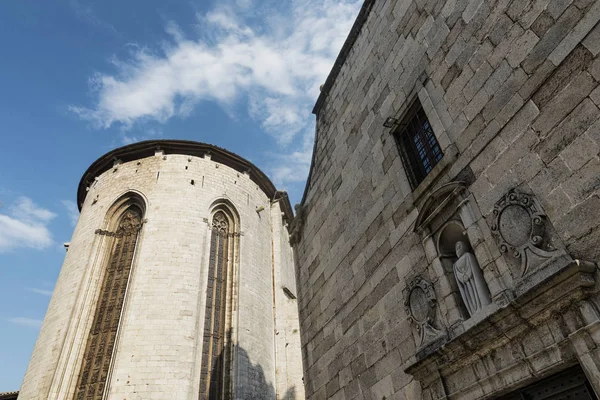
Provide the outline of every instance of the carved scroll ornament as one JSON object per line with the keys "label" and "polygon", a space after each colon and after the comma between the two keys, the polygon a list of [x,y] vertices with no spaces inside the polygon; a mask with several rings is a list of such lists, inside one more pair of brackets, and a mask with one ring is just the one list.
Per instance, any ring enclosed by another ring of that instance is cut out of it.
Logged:
{"label": "carved scroll ornament", "polygon": [[404,306],[410,322],[414,324],[419,335],[419,341],[417,345],[420,346],[440,336],[442,332],[433,326],[437,301],[432,283],[419,276],[412,280],[405,290],[405,299]]}
{"label": "carved scroll ornament", "polygon": [[545,239],[547,216],[533,196],[513,190],[511,190],[496,203],[493,211],[494,219],[491,229],[496,235],[499,240],[499,248],[502,253],[507,253],[521,261],[521,278],[528,273],[545,262],[562,253]]}

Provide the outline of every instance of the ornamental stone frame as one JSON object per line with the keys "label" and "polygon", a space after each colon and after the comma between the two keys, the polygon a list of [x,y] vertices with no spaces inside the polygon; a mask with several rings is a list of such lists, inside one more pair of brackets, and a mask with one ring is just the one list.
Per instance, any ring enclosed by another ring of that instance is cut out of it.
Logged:
{"label": "ornamental stone frame", "polygon": [[[429,263],[428,270],[431,275],[443,322],[447,327],[437,340],[427,342],[419,348],[413,362],[404,370],[420,382],[424,399],[492,399],[534,382],[537,378],[547,376],[580,363],[595,392],[600,394],[600,369],[593,360],[600,358],[600,310],[596,295],[600,289],[596,277],[598,268],[595,263],[573,259],[567,254],[550,221],[535,198],[526,193],[512,189],[500,198],[487,222],[479,211],[474,197],[463,182],[452,182],[433,191],[423,202],[414,229],[421,237]],[[452,281],[447,266],[452,262],[451,245],[460,240],[470,243],[490,291],[492,303],[469,319],[449,286]]]}
{"label": "ornamental stone frame", "polygon": [[[472,194],[466,188],[466,182],[458,181],[443,185],[432,191],[423,201],[413,230],[420,235],[426,254],[438,298],[441,313],[450,331],[462,331],[487,315],[499,306],[508,302],[510,298],[508,288],[494,259],[494,249],[488,244],[493,243],[491,233],[481,215]],[[461,296],[452,265],[457,261],[455,246],[458,241],[465,242],[478,262],[490,295],[491,303],[475,315],[470,315]],[[501,254],[496,249],[497,257]]]}
{"label": "ornamental stone frame", "polygon": [[445,333],[434,326],[434,323],[436,315],[437,301],[436,295],[431,282],[420,276],[416,276],[408,285],[404,290],[403,297],[406,299],[404,303],[405,310],[409,321],[415,326],[420,339],[416,346],[420,347],[438,339]]}
{"label": "ornamental stone frame", "polygon": [[556,233],[552,224],[539,203],[534,196],[516,189],[511,189],[495,204],[492,214],[493,218],[491,228],[500,250],[510,270],[514,287],[517,295],[527,289],[530,285],[556,272],[574,260],[565,251],[564,246]]}

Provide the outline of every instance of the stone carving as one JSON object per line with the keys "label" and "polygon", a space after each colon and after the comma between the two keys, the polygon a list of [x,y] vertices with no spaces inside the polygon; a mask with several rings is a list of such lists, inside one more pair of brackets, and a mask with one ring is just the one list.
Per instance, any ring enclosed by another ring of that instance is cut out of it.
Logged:
{"label": "stone carving", "polygon": [[462,241],[458,241],[455,245],[456,253],[458,260],[454,263],[453,268],[461,296],[470,316],[474,315],[480,311],[491,302],[489,291],[478,262],[474,255],[468,252],[466,243]]}
{"label": "stone carving", "polygon": [[96,229],[95,234],[105,235],[105,236],[122,238],[120,237],[127,236],[136,235],[141,228],[145,220],[140,219],[138,215],[131,211],[127,211],[124,216],[123,216],[118,228],[115,232],[107,231],[109,230]]}
{"label": "stone carving", "polygon": [[546,221],[547,217],[533,196],[513,190],[511,190],[496,203],[493,210],[494,220],[491,229],[499,239],[499,247],[501,252],[510,254],[521,261],[520,277],[524,277],[528,273],[548,260],[563,253],[550,244],[546,238]]}
{"label": "stone carving", "polygon": [[404,304],[406,312],[408,316],[408,320],[415,325],[420,338],[419,339],[418,347],[440,336],[442,332],[433,326],[437,301],[433,287],[431,283],[421,277],[416,277],[408,286],[405,290],[404,296],[405,300]]}

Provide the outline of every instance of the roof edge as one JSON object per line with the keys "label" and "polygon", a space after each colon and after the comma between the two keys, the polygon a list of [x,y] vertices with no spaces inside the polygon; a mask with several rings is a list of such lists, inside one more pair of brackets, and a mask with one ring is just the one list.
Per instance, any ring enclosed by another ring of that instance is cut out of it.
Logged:
{"label": "roof edge", "polygon": [[83,175],[78,185],[77,198],[77,204],[80,211],[87,194],[87,189],[97,176],[112,168],[115,160],[126,162],[153,156],[157,150],[162,150],[165,155],[176,154],[204,157],[207,153],[211,155],[211,160],[228,166],[239,172],[248,173],[250,179],[258,185],[261,189],[272,201],[277,197],[282,201],[282,208],[286,217],[290,222],[293,218],[293,211],[287,193],[277,190],[267,175],[252,163],[234,153],[214,145],[199,142],[183,140],[150,140],[136,143],[117,148],[105,154],[92,163]]}
{"label": "roof edge", "polygon": [[[316,116],[320,110],[345,62],[347,57],[363,27],[376,0],[365,0],[353,25],[348,36],[345,41],[323,86],[312,112]],[[318,139],[318,129],[315,127],[315,131],[311,163],[302,198],[300,204],[304,206],[310,186],[315,163]],[[317,120],[316,125],[319,124]]]}
{"label": "roof edge", "polygon": [[341,70],[341,69],[345,62],[347,57],[363,27],[376,0],[365,0],[353,25],[335,61],[331,71],[322,87],[318,98],[312,112],[313,114],[317,114]]}

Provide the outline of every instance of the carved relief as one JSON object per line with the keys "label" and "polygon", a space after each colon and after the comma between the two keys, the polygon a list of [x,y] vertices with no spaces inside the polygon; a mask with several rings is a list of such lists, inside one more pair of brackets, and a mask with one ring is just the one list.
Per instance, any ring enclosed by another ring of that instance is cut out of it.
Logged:
{"label": "carved relief", "polygon": [[406,312],[408,316],[408,320],[415,325],[419,336],[419,341],[416,345],[421,346],[440,336],[443,332],[434,327],[435,312],[437,304],[437,301],[433,287],[431,283],[421,277],[417,277],[411,281],[405,290],[404,296],[405,300],[404,304]]}
{"label": "carved relief", "polygon": [[551,244],[546,231],[547,217],[538,203],[533,196],[513,190],[511,190],[496,203],[493,211],[494,219],[491,229],[498,239],[500,251],[509,255],[520,261],[520,273],[519,277],[523,277],[533,270],[554,257],[563,253]]}

